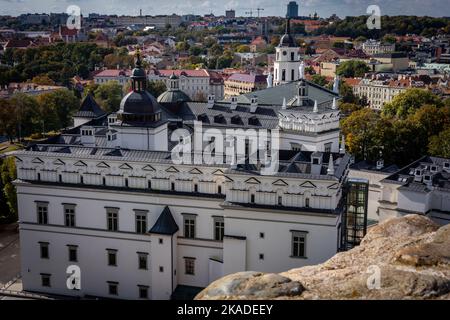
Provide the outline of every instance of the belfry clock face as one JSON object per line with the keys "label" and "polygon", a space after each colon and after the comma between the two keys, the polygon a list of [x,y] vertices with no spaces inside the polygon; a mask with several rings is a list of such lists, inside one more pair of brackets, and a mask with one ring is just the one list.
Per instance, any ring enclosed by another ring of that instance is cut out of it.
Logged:
{"label": "belfry clock face", "polygon": [[287,55],[287,51],[283,51],[282,53],[284,56]]}

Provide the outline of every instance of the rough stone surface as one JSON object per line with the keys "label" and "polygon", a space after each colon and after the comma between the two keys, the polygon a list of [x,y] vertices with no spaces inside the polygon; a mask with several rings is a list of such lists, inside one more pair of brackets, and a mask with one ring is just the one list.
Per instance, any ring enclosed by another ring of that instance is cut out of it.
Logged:
{"label": "rough stone surface", "polygon": [[[196,299],[450,299],[450,224],[441,228],[429,219],[419,215],[409,215],[404,217],[390,219],[372,228],[359,246],[349,251],[337,254],[323,264],[295,269],[279,274],[266,274],[258,272],[242,272],[227,276],[214,282],[197,295]],[[375,279],[379,270],[379,282]]]}

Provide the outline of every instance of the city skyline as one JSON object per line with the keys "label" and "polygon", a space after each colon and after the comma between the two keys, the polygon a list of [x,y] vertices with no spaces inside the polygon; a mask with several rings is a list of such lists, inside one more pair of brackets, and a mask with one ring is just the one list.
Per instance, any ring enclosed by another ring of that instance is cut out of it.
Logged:
{"label": "city skyline", "polygon": [[[220,2],[212,0],[189,0],[185,1],[167,0],[162,4],[152,0],[145,3],[135,0],[130,0],[125,3],[117,0],[100,0],[95,2],[84,0],[45,0],[37,2],[29,0],[1,0],[0,15],[11,15],[15,16],[27,13],[38,13],[65,12],[68,6],[77,4],[85,15],[92,13],[126,15],[139,15],[141,8],[144,15],[178,14],[198,14],[202,15],[210,13],[217,15],[224,15],[226,10],[232,9],[236,10],[236,16],[249,16],[248,12],[253,9],[253,16],[257,15],[256,8],[264,8],[260,16],[285,16],[288,0],[281,3],[271,0],[253,0],[247,1],[231,0],[224,2]],[[366,10],[369,5],[374,4],[380,6],[382,15],[414,15],[442,17],[443,7],[447,4],[446,0],[430,0],[426,6],[419,0],[399,0],[394,2],[385,0],[304,0],[297,2],[299,6],[299,16],[306,16],[315,12],[324,18],[336,13],[339,17],[366,15]],[[195,13],[191,8],[196,8]]]}

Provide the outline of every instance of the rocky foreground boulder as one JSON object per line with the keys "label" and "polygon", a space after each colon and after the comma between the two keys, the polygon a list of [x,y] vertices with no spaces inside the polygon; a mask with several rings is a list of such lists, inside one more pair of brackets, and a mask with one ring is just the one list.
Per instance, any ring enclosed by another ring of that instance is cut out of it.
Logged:
{"label": "rocky foreground boulder", "polygon": [[346,252],[339,253],[322,264],[295,269],[279,274],[267,274],[259,272],[242,272],[226,276],[214,282],[197,295],[196,299],[341,299],[450,299],[450,225],[440,227],[429,219],[419,215],[409,215],[403,217],[390,219],[370,229],[360,246]]}

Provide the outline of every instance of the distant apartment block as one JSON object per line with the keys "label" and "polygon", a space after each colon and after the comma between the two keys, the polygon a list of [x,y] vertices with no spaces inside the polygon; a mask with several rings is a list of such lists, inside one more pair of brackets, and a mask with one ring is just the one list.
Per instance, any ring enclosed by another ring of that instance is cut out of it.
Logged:
{"label": "distant apartment block", "polygon": [[242,94],[253,92],[259,90],[265,89],[267,86],[267,76],[263,75],[249,74],[234,73],[225,82],[225,97],[236,96]]}
{"label": "distant apartment block", "polygon": [[371,55],[383,53],[390,53],[395,51],[395,44],[383,43],[380,41],[369,39],[361,45],[361,48],[366,54]]}

